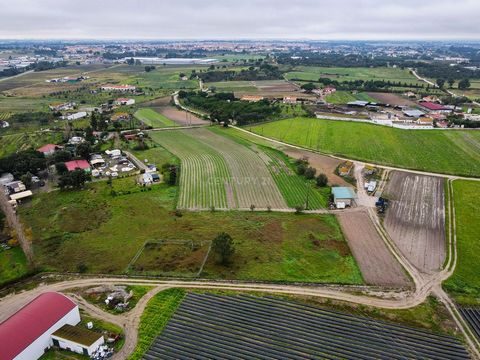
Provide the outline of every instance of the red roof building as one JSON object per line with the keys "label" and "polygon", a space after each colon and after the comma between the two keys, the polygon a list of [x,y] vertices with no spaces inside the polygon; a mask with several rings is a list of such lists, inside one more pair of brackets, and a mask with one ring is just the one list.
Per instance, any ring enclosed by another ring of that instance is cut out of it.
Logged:
{"label": "red roof building", "polygon": [[37,151],[42,153],[45,155],[51,155],[58,149],[62,147],[54,144],[47,144],[37,149]]}
{"label": "red roof building", "polygon": [[431,111],[450,111],[453,110],[440,104],[435,103],[431,102],[419,102],[419,105]]}
{"label": "red roof building", "polygon": [[77,305],[71,300],[62,294],[54,292],[48,292],[40,295],[6,320],[0,324],[0,360],[38,359],[43,354],[44,350],[52,345],[51,334],[61,327],[66,324],[75,325],[80,322],[80,316]]}
{"label": "red roof building", "polygon": [[66,162],[65,163],[68,171],[73,171],[77,169],[81,169],[86,171],[90,171],[90,164],[85,160],[74,160]]}

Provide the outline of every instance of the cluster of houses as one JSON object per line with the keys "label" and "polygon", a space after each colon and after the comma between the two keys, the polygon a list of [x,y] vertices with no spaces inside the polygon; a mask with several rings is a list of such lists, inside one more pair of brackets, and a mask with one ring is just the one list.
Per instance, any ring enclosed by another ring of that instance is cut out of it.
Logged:
{"label": "cluster of houses", "polygon": [[0,359],[25,360],[35,360],[41,358],[51,347],[65,350],[99,360],[111,357],[113,353],[113,348],[105,343],[112,343],[118,339],[118,334],[101,333],[94,331],[92,321],[81,326],[81,318],[78,305],[61,293],[53,292],[45,292],[34,299],[0,324],[0,339],[2,339]]}
{"label": "cluster of houses", "polygon": [[[0,191],[3,191],[8,198],[8,201],[15,209],[19,203],[20,203],[24,200],[31,197],[33,195],[32,191],[27,189],[26,185],[20,180],[16,180],[12,174],[8,173],[5,173],[0,176]],[[32,180],[32,184],[45,184],[37,177],[33,175]]]}

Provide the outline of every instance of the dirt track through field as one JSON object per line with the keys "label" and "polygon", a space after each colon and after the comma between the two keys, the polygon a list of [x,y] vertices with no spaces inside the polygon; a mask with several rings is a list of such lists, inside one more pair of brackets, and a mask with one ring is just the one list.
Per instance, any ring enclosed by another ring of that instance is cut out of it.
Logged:
{"label": "dirt track through field", "polygon": [[445,259],[446,254],[445,243],[445,225],[444,180],[440,178],[411,174],[394,171],[386,190],[387,196],[392,200],[384,224],[387,231],[400,250],[420,271],[429,273],[440,270]]}
{"label": "dirt track through field", "polygon": [[401,266],[390,252],[377,232],[368,214],[365,210],[338,213],[337,216],[350,247],[360,268],[364,278],[367,284],[375,285],[394,286],[408,286],[410,284]]}

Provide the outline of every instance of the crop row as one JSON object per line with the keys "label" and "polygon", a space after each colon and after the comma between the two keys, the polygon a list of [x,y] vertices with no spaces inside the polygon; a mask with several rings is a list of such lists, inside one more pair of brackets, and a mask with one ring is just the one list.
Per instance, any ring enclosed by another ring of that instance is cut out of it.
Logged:
{"label": "crop row", "polygon": [[463,307],[465,308],[459,308],[461,314],[463,318],[467,321],[469,325],[472,329],[479,340],[480,340],[480,308],[469,308]]}
{"label": "crop row", "polygon": [[153,343],[144,359],[186,359],[190,358],[205,359],[321,359],[468,359],[469,355],[461,343],[455,338],[431,333],[427,331],[332,311],[324,310],[310,306],[278,299],[247,296],[226,296],[189,293],[162,333]]}

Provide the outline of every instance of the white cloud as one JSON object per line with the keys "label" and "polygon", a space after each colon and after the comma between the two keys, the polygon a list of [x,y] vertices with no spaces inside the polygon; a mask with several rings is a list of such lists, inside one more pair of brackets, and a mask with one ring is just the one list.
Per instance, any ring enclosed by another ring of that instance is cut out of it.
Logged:
{"label": "white cloud", "polygon": [[480,0],[335,0],[288,0],[180,0],[174,1],[152,0],[0,0],[0,38],[103,38],[126,39],[144,38],[155,39],[213,39],[264,38],[356,39],[480,39],[480,31],[477,24],[480,11]]}

